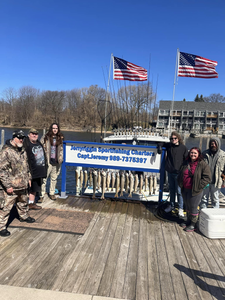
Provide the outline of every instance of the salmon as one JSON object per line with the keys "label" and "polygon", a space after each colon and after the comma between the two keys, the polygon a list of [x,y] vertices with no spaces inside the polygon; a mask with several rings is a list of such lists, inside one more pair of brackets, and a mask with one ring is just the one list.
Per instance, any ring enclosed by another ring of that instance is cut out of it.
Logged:
{"label": "salmon", "polygon": [[105,199],[104,196],[106,185],[106,173],[104,170],[101,175],[102,175],[101,185],[102,193],[101,198],[99,199],[104,200]]}
{"label": "salmon", "polygon": [[130,179],[129,177],[130,187],[130,192],[128,196],[128,197],[132,197],[133,188],[134,184],[134,177],[132,173],[129,175]]}

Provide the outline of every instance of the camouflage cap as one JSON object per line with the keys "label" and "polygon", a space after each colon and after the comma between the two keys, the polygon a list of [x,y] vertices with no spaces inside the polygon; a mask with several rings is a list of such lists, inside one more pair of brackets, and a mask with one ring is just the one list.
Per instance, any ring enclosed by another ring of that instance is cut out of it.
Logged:
{"label": "camouflage cap", "polygon": [[12,137],[14,139],[16,137],[20,139],[25,137],[25,135],[23,131],[21,130],[17,130],[13,132]]}
{"label": "camouflage cap", "polygon": [[33,133],[38,134],[38,130],[34,129],[36,128],[31,128],[29,131],[29,133]]}

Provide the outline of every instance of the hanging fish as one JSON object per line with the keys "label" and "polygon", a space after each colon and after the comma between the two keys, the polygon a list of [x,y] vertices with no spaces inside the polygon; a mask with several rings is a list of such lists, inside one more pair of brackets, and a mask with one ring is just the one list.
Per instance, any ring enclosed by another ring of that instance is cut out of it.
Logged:
{"label": "hanging fish", "polygon": [[140,177],[140,181],[139,190],[139,194],[143,193],[142,192],[143,184],[143,176],[141,173]]}
{"label": "hanging fish", "polygon": [[112,173],[112,178],[111,191],[115,190],[114,189],[115,183],[115,175],[116,174]]}
{"label": "hanging fish", "polygon": [[100,169],[97,174],[97,188],[100,189],[101,185],[101,174]]}
{"label": "hanging fish", "polygon": [[120,197],[124,196],[123,195],[123,193],[125,182],[125,176],[123,172],[122,172],[120,180]]}
{"label": "hanging fish", "polygon": [[84,188],[86,189],[87,188],[88,176],[87,170],[85,170],[84,173]]}
{"label": "hanging fish", "polygon": [[129,175],[127,172],[125,175],[125,189],[126,193],[128,193],[129,185]]}
{"label": "hanging fish", "polygon": [[133,188],[134,184],[134,177],[132,173],[129,175],[130,188],[130,192],[128,196],[128,197],[132,197]]}
{"label": "hanging fish", "polygon": [[111,178],[110,173],[111,172],[107,172],[106,179],[106,191],[109,191]]}
{"label": "hanging fish", "polygon": [[120,185],[120,176],[118,171],[116,174],[116,193],[114,197],[117,198],[118,198],[118,196]]}
{"label": "hanging fish", "polygon": [[101,185],[102,183],[101,187],[102,191],[101,199],[100,197],[101,200],[105,199],[104,196],[106,185],[106,173],[104,170],[101,175],[102,175]]}
{"label": "hanging fish", "polygon": [[147,192],[148,182],[148,178],[146,174],[145,177],[145,187],[144,191]]}
{"label": "hanging fish", "polygon": [[84,177],[83,170],[80,170],[80,187],[82,191],[83,185],[83,179]]}
{"label": "hanging fish", "polygon": [[92,179],[93,174],[92,170],[90,170],[89,177],[89,186],[92,187],[93,185],[93,177]]}
{"label": "hanging fish", "polygon": [[149,176],[149,195],[152,195],[153,181],[153,180],[152,176]]}
{"label": "hanging fish", "polygon": [[135,174],[134,181],[135,179],[134,186],[134,192],[137,192],[138,182],[138,174]]}
{"label": "hanging fish", "polygon": [[80,171],[76,170],[75,175],[76,183],[76,187],[80,186],[79,185],[79,172]]}
{"label": "hanging fish", "polygon": [[93,171],[92,175],[93,173],[93,192],[92,199],[93,199],[97,198],[95,196],[97,185],[97,171]]}
{"label": "hanging fish", "polygon": [[157,178],[155,175],[153,178],[153,194],[157,193],[156,192],[157,184]]}

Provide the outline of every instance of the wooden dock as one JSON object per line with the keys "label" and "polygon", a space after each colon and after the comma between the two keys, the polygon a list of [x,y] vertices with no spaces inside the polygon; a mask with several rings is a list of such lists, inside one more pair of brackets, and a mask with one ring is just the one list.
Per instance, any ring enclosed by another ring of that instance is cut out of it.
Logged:
{"label": "wooden dock", "polygon": [[155,204],[122,202],[106,200],[102,201],[71,196],[65,200],[58,200],[54,202],[48,199],[43,203],[43,207],[48,207],[81,211],[90,211],[96,213],[84,235],[80,235],[27,229],[11,228],[11,236],[7,238],[0,238],[0,284],[2,285],[42,289],[134,300],[170,299],[197,299],[225,299],[225,240],[211,240],[198,233],[186,233],[175,223],[163,222],[154,216]]}

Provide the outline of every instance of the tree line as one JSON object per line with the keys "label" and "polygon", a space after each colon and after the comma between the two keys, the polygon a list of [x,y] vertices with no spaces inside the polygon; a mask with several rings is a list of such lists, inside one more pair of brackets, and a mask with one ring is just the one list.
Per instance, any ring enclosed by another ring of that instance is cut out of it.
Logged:
{"label": "tree line", "polygon": [[57,122],[64,128],[92,131],[100,128],[104,124],[108,130],[116,128],[131,128],[136,125],[147,128],[151,126],[152,122],[157,117],[158,107],[156,100],[156,95],[153,91],[151,84],[149,82],[136,85],[124,86],[120,87],[117,92],[113,91],[107,94],[106,90],[95,85],[86,88],[74,89],[66,91],[51,91],[49,90],[41,91],[31,86],[23,86],[17,90],[11,87],[4,90],[0,102],[0,121],[2,125],[15,126],[22,127],[22,126],[42,128],[48,128],[52,122]]}

